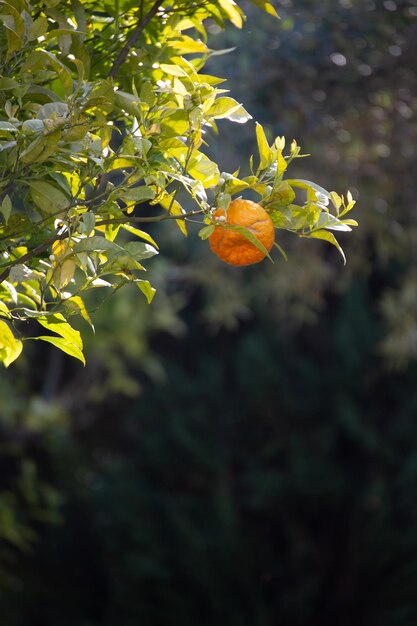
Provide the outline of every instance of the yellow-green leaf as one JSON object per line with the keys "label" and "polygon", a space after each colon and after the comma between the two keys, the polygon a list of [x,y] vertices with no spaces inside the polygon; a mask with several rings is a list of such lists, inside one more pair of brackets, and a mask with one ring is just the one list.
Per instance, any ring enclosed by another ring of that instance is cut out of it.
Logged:
{"label": "yellow-green leaf", "polygon": [[5,316],[3,317],[11,318],[11,314],[9,309],[5,303],[1,301],[0,302],[0,316]]}
{"label": "yellow-green leaf", "polygon": [[73,253],[68,241],[64,240],[65,241],[56,241],[52,246],[52,252],[55,257],[53,264],[53,268],[52,281],[54,285],[59,291],[71,281],[74,275],[76,267],[76,264],[73,257]]}
{"label": "yellow-green leaf", "polygon": [[340,196],[334,191],[333,191],[331,192],[330,193],[330,197],[334,206],[338,211],[342,204],[342,200]]}
{"label": "yellow-green leaf", "polygon": [[42,316],[37,318],[37,321],[45,328],[59,335],[69,343],[74,345],[82,350],[83,345],[80,333],[71,327],[62,314],[57,313],[55,314]]}
{"label": "yellow-green leaf", "polygon": [[200,180],[203,184],[204,188],[208,188],[218,183],[220,176],[219,170],[217,164],[209,159],[205,154],[195,151],[189,161],[187,169],[187,173],[197,180]]}
{"label": "yellow-green leaf", "polygon": [[40,336],[33,339],[41,340],[50,343],[62,351],[71,356],[78,359],[85,365],[86,363],[85,358],[80,348],[74,344],[70,343],[65,339],[60,337],[46,336]]}
{"label": "yellow-green leaf", "polygon": [[[171,196],[169,195],[159,200],[160,205],[171,214],[175,216],[176,215],[184,215],[185,212],[177,200],[176,200]],[[183,219],[177,219],[176,222],[179,228],[184,235],[184,236],[188,236],[186,225]]]}
{"label": "yellow-green leaf", "polygon": [[313,238],[321,239],[327,241],[336,247],[340,253],[344,261],[345,266],[346,264],[346,258],[342,248],[332,233],[325,230],[319,230],[309,234],[308,237]]}
{"label": "yellow-green leaf", "polygon": [[198,236],[203,240],[205,240],[211,236],[215,229],[215,227],[213,224],[209,224],[201,229],[198,233]]}
{"label": "yellow-green leaf", "polygon": [[156,292],[156,290],[149,282],[149,281],[141,279],[138,279],[134,281],[134,282],[142,293],[144,294],[147,300],[148,304],[150,304],[151,303]]}
{"label": "yellow-green leaf", "polygon": [[274,159],[274,151],[270,148],[263,128],[261,124],[256,123],[256,134],[259,153],[260,160],[260,164],[259,166],[260,170],[264,170],[271,165]]}
{"label": "yellow-green leaf", "polygon": [[284,158],[281,150],[278,150],[276,160],[277,158],[277,177],[281,176],[282,174],[286,170],[288,165],[286,160]]}
{"label": "yellow-green leaf", "polygon": [[65,308],[71,312],[79,314],[91,327],[94,333],[95,329],[89,314],[81,297],[77,296],[73,296],[65,300],[64,303]]}
{"label": "yellow-green leaf", "polygon": [[156,248],[158,248],[158,247],[155,241],[148,233],[130,225],[131,224],[122,224],[122,228],[123,228],[130,233],[146,241],[152,245]]}
{"label": "yellow-green leaf", "polygon": [[220,6],[226,14],[228,18],[229,18],[233,25],[240,29],[243,25],[243,13],[233,0],[218,0]]}
{"label": "yellow-green leaf", "polygon": [[2,361],[6,368],[14,361],[16,360],[22,351],[23,345],[21,341],[15,338],[7,323],[0,320],[0,361]]}

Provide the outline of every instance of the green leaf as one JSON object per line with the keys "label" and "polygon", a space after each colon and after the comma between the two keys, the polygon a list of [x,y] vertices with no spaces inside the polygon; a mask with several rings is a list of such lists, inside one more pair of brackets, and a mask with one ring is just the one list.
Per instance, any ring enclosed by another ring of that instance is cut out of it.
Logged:
{"label": "green leaf", "polygon": [[42,210],[47,213],[58,213],[67,209],[70,203],[69,199],[60,188],[59,189],[50,183],[43,181],[38,181],[28,181],[28,184],[31,190],[31,196],[34,203]]}
{"label": "green leaf", "polygon": [[65,121],[65,119],[69,113],[69,108],[67,103],[61,102],[48,102],[41,106],[37,111],[37,119],[41,120],[54,121],[59,121],[62,125]]}
{"label": "green leaf", "polygon": [[76,66],[78,75],[78,80],[77,87],[79,88],[82,86],[85,72],[85,68],[83,63],[80,59],[76,58],[75,58],[71,60],[74,65]]}
{"label": "green leaf", "polygon": [[269,208],[269,214],[272,220],[275,227],[284,229],[287,228],[291,228],[292,212],[291,208],[283,206],[279,208],[271,211]]}
{"label": "green leaf", "polygon": [[9,196],[7,194],[3,199],[3,200],[0,207],[0,213],[3,215],[5,223],[7,224],[12,210],[12,204]]}
{"label": "green leaf", "polygon": [[150,258],[158,254],[158,251],[154,247],[147,243],[134,241],[126,244],[123,249],[128,252],[131,256],[137,260],[141,260],[145,259]]}
{"label": "green leaf", "polygon": [[22,151],[19,158],[24,164],[40,163],[46,161],[50,156],[56,152],[57,146],[62,134],[60,130],[57,130],[50,133],[46,136],[42,134],[32,141],[26,149]]}
{"label": "green leaf", "polygon": [[5,77],[1,77],[0,80],[0,91],[7,90],[16,89],[14,88],[19,87],[19,83],[17,81],[10,78]]}
{"label": "green leaf", "polygon": [[31,270],[30,268],[23,264],[15,264],[10,270],[9,277],[10,283],[23,283],[29,280],[38,280],[44,277],[42,273]]}
{"label": "green leaf", "polygon": [[216,199],[216,203],[217,207],[222,209],[226,212],[231,202],[231,195],[228,193],[219,193]]}
{"label": "green leaf", "polygon": [[124,274],[129,274],[133,270],[146,270],[133,256],[126,252],[124,255],[122,251],[120,254],[113,256],[105,263],[101,266],[100,271],[100,276],[123,273]]}
{"label": "green leaf", "polygon": [[239,225],[234,224],[222,223],[221,227],[229,230],[233,230],[237,232],[247,239],[251,243],[266,256],[272,263],[273,261],[268,251],[259,239],[248,229]]}
{"label": "green leaf", "polygon": [[40,16],[32,22],[29,26],[27,34],[28,41],[31,41],[45,35],[48,29],[48,21],[46,17]]}
{"label": "green leaf", "polygon": [[275,184],[272,192],[270,196],[265,199],[265,205],[268,206],[272,205],[275,209],[276,206],[288,206],[294,201],[295,197],[295,193],[291,186],[289,185],[287,181],[281,181],[276,187]]}
{"label": "green leaf", "polygon": [[[254,183],[258,180],[255,176],[248,177],[242,180],[239,179],[234,176],[228,175],[226,179],[225,186],[224,188],[226,193],[233,195],[239,193],[244,190],[250,187]],[[225,178],[224,173],[221,173],[221,176]]]}
{"label": "green leaf", "polygon": [[140,91],[140,100],[144,102],[150,107],[154,105],[156,97],[154,89],[152,84],[150,81],[146,81],[143,85]]}
{"label": "green leaf", "polygon": [[8,122],[0,121],[0,131],[15,132],[17,132],[17,127],[12,124]]}
{"label": "green leaf", "polygon": [[95,223],[95,215],[94,213],[90,211],[86,211],[86,212],[82,214],[81,218],[84,225],[84,230],[82,231],[85,235],[89,236],[94,229]]}
{"label": "green leaf", "polygon": [[344,265],[346,265],[346,258],[342,248],[332,233],[325,230],[320,230],[313,232],[308,235],[309,238],[314,238],[321,239],[327,241],[336,247],[340,253],[344,261]]}
{"label": "green leaf", "polygon": [[211,236],[215,229],[215,225],[211,224],[204,227],[198,232],[198,236],[203,240],[205,240]]}
{"label": "green leaf", "polygon": [[53,54],[49,51],[44,49],[36,51],[38,54],[42,54],[49,63],[57,73],[60,80],[63,86],[66,97],[72,93],[73,87],[73,83],[70,70]]}
{"label": "green leaf", "polygon": [[17,141],[13,140],[14,141],[0,142],[0,152],[7,150],[9,150],[17,146]]}
{"label": "green leaf", "polygon": [[117,106],[124,111],[135,117],[140,118],[142,114],[142,110],[140,105],[140,101],[139,97],[120,90],[119,90],[114,93],[116,107]]}
{"label": "green leaf", "polygon": [[18,301],[18,294],[15,288],[9,281],[5,280],[4,279],[2,283],[1,284],[4,289],[9,293],[11,301],[12,300],[16,305]]}
{"label": "green leaf", "polygon": [[283,257],[286,262],[288,262],[288,258],[287,255],[282,247],[275,241],[274,244],[274,246],[278,249],[280,253]]}
{"label": "green leaf", "polygon": [[76,243],[73,247],[73,253],[87,252],[100,251],[111,250],[115,252],[120,252],[124,250],[118,245],[102,236],[96,235],[91,237],[87,237]]}
{"label": "green leaf", "polygon": [[41,340],[49,343],[53,345],[58,348],[65,353],[81,361],[85,365],[86,363],[85,358],[81,349],[74,344],[70,343],[65,339],[60,337],[46,336],[40,336],[32,339]]}
{"label": "green leaf", "polygon": [[[306,219],[306,223],[310,229],[317,228],[318,223],[320,219],[323,214],[330,215],[325,211],[323,211],[321,206],[314,203],[309,203],[304,206],[303,209],[305,212]],[[336,219],[335,217],[331,219]]]}
{"label": "green leaf", "polygon": [[352,230],[350,226],[344,221],[339,220],[338,218],[325,211],[323,211],[320,216],[319,220],[317,221],[316,226],[322,229],[340,231],[348,232]]}
{"label": "green leaf", "polygon": [[271,212],[270,214],[275,226],[279,228],[287,228],[293,230],[298,230],[307,226],[309,217],[308,211],[303,207],[293,204],[286,207],[281,207],[276,210]]}
{"label": "green leaf", "polygon": [[84,41],[86,35],[85,35],[88,26],[87,21],[87,17],[85,9],[83,5],[80,0],[71,0],[71,6],[74,13],[74,16],[77,23],[78,30],[83,34],[79,35],[80,41]]}
{"label": "green leaf", "polygon": [[140,187],[131,188],[121,193],[119,197],[124,201],[140,203],[149,200],[154,200],[156,193],[152,188],[144,186],[138,186]]}
{"label": "green leaf", "polygon": [[14,52],[20,50],[22,46],[25,27],[23,19],[21,15],[11,4],[4,2],[1,3],[7,6],[5,9],[12,14],[0,14],[0,20],[6,29],[6,33],[8,48],[6,58],[6,62],[12,57]]}
{"label": "green leaf", "polygon": [[40,135],[45,129],[42,119],[31,119],[23,122],[21,130],[23,134],[28,136],[35,135]]}

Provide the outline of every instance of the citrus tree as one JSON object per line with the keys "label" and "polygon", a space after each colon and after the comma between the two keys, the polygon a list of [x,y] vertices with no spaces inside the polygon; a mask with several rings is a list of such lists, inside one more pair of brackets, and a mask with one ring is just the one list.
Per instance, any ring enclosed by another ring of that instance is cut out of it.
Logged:
{"label": "citrus tree", "polygon": [[[81,334],[67,320],[77,314],[92,326],[86,293],[97,287],[111,293],[132,282],[151,303],[155,290],[144,277],[144,261],[160,252],[156,240],[145,230],[146,224],[172,220],[186,237],[188,222],[200,222],[199,237],[209,240],[212,249],[223,261],[242,266],[268,258],[274,242],[273,229],[285,229],[299,236],[326,240],[343,252],[332,231],[349,231],[357,222],[345,217],[354,204],[352,197],[329,192],[313,182],[287,177],[290,162],[303,156],[295,140],[286,148],[283,136],[269,142],[260,123],[255,126],[259,153],[241,165],[246,174],[224,172],[206,153],[207,141],[221,118],[241,125],[252,118],[242,105],[229,95],[223,79],[204,73],[203,68],[210,56],[226,51],[213,51],[208,44],[208,27],[214,23],[223,28],[227,20],[240,29],[245,19],[239,3],[231,0],[1,0],[0,5],[0,337],[0,359],[7,368],[20,355],[25,340],[44,340],[85,363]],[[277,18],[276,9],[268,0],[251,0],[253,4]],[[23,337],[29,319],[39,328],[34,337]]]}

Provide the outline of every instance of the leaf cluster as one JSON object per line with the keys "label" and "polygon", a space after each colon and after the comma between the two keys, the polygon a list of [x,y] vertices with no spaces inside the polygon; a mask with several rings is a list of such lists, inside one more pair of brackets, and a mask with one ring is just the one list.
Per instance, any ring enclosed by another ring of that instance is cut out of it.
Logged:
{"label": "leaf cluster", "polygon": [[[34,337],[53,344],[84,362],[81,340],[67,320],[76,313],[92,326],[84,295],[94,287],[114,291],[131,282],[151,301],[155,290],[143,276],[145,261],[159,252],[156,241],[136,224],[173,220],[187,236],[187,223],[195,217],[210,226],[213,207],[228,205],[233,194],[252,189],[269,212],[277,228],[285,228],[301,236],[325,239],[340,248],[330,230],[348,230],[354,222],[340,219],[354,204],[305,181],[282,181],[289,162],[300,155],[298,146],[293,142],[289,156],[283,157],[284,139],[278,138],[270,147],[261,126],[257,126],[260,166],[250,176],[239,179],[237,174],[220,173],[219,167],[205,152],[208,131],[218,132],[217,120],[225,119],[241,124],[252,118],[242,105],[227,94],[221,78],[203,73],[204,63],[215,52],[208,47],[206,22],[213,19],[222,29],[227,20],[241,29],[245,17],[239,5],[231,0],[189,2],[143,1],[138,4],[127,0],[90,2],[86,0],[38,0],[30,4],[25,0],[10,0],[0,6],[0,297],[2,321],[0,339],[0,356],[6,367],[20,355],[25,339],[19,337],[19,322],[34,319],[56,335]],[[307,200],[301,205],[293,204],[295,187],[307,190]],[[258,0],[253,3],[271,15],[277,15],[271,2]],[[337,214],[331,216],[326,205],[331,199]]]}

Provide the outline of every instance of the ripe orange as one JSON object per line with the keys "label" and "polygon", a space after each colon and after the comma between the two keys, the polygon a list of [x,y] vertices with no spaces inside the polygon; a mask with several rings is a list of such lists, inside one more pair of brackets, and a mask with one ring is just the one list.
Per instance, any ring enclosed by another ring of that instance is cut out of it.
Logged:
{"label": "ripe orange", "polygon": [[[226,229],[219,224],[209,238],[209,243],[212,250],[220,259],[229,264],[237,266],[244,266],[254,264],[263,260],[267,256],[245,237],[241,234],[233,230]],[[273,222],[267,212],[259,205],[249,200],[238,199],[231,202],[228,208],[224,224],[233,224],[241,226],[247,229],[261,242],[268,252],[272,248],[275,237]],[[216,218],[225,216],[224,209],[217,209],[214,214]]]}

